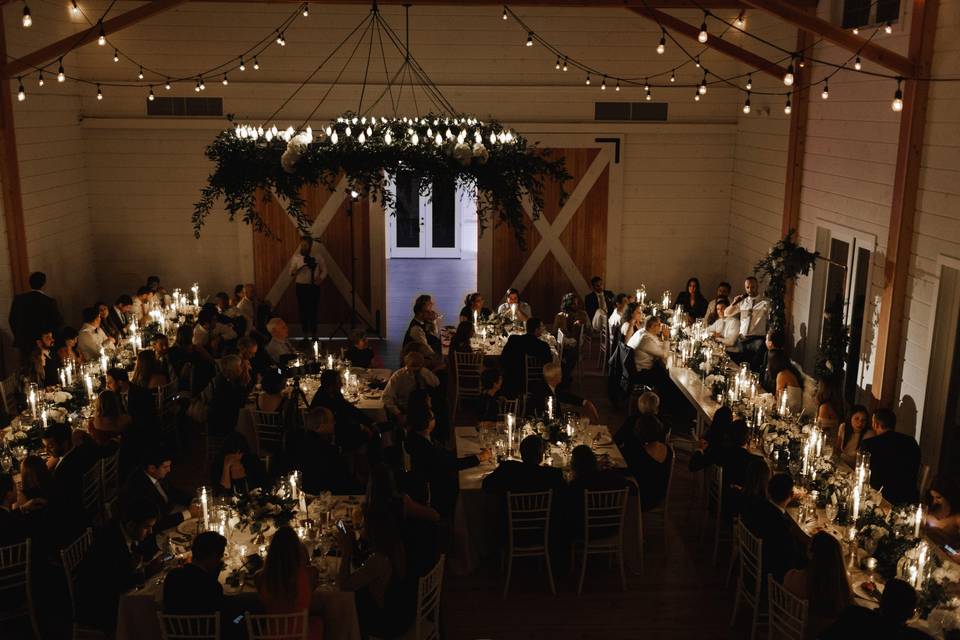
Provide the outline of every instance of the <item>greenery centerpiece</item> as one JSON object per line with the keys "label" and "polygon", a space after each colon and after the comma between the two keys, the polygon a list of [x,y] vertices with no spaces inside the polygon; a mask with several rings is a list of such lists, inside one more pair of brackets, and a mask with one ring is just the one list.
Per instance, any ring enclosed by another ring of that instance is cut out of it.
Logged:
{"label": "greenery centerpiece", "polygon": [[303,233],[309,235],[311,224],[300,189],[309,185],[322,185],[332,192],[345,175],[348,191],[380,202],[386,210],[393,207],[395,198],[389,187],[392,179],[412,178],[422,196],[429,194],[435,181],[444,181],[477,191],[477,213],[481,231],[493,222],[507,224],[514,230],[518,242],[523,247],[526,224],[525,203],[529,203],[531,218],[536,219],[544,209],[546,181],[558,182],[560,205],[568,196],[562,184],[571,179],[562,159],[551,159],[549,151],[534,147],[526,139],[495,122],[484,122],[471,117],[452,117],[431,114],[415,118],[378,118],[346,113],[319,131],[307,126],[299,130],[237,125],[220,133],[206,149],[206,156],[216,163],[192,215],[196,237],[218,200],[223,200],[230,220],[239,215],[258,232],[272,233],[257,211],[257,200],[278,196]]}
{"label": "greenery centerpiece", "polygon": [[760,260],[754,268],[754,273],[762,277],[766,282],[765,296],[771,300],[771,310],[768,328],[781,331],[785,330],[786,320],[785,297],[788,283],[794,281],[801,275],[808,275],[819,253],[809,251],[795,241],[795,230],[791,229],[785,236],[771,248],[767,256]]}
{"label": "greenery centerpiece", "polygon": [[271,524],[278,527],[288,524],[294,518],[297,505],[296,501],[286,492],[279,490],[272,492],[265,492],[258,487],[245,493],[235,496],[233,505],[239,516],[239,529],[247,529],[254,534],[260,533]]}

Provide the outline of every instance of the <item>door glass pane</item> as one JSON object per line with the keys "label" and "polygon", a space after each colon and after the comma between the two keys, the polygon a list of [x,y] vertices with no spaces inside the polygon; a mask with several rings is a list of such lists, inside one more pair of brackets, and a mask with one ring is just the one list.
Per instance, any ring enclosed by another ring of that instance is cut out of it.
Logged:
{"label": "door glass pane", "polygon": [[420,224],[419,195],[416,180],[411,176],[401,176],[396,179],[396,246],[400,248],[416,248],[420,246]]}
{"label": "door glass pane", "polygon": [[[826,283],[826,288],[824,300],[824,313],[828,310],[839,300],[842,305],[844,301],[847,270],[840,265],[847,265],[849,249],[849,243],[835,239],[831,239],[830,258],[833,262],[829,266]],[[825,336],[821,334],[821,345]],[[826,328],[826,323],[824,323],[824,331]]]}
{"label": "door glass pane", "polygon": [[878,0],[877,5],[876,24],[884,24],[888,22],[897,22],[900,17],[900,0]]}
{"label": "door glass pane", "polygon": [[863,323],[867,295],[869,266],[871,258],[871,251],[859,247],[856,252],[856,266],[855,279],[852,284],[852,292],[849,300],[851,311],[849,326],[850,330],[846,366],[847,373],[844,385],[844,398],[848,404],[852,404],[856,402]]}
{"label": "door glass pane", "polygon": [[434,180],[432,187],[432,248],[456,248],[456,189],[455,182],[451,180]]}
{"label": "door glass pane", "polygon": [[864,26],[869,23],[871,4],[871,0],[845,0],[843,7],[843,13],[841,26],[845,29]]}

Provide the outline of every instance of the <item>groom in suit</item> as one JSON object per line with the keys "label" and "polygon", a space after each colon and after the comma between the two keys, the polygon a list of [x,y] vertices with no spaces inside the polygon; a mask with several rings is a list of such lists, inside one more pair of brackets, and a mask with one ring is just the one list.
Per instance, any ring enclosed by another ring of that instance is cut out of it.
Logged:
{"label": "groom in suit", "polygon": [[592,292],[585,297],[585,302],[586,312],[592,324],[595,315],[598,310],[603,310],[608,318],[615,306],[614,299],[614,295],[612,291],[604,289],[603,279],[599,276],[594,276],[591,281]]}

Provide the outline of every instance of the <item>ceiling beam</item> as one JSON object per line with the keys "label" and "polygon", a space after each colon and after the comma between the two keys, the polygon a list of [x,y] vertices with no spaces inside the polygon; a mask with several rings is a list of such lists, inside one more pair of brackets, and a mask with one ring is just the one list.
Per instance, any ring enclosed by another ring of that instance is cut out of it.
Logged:
{"label": "ceiling beam", "polygon": [[826,40],[852,53],[858,53],[861,57],[906,77],[914,75],[915,65],[910,59],[841,28],[827,21],[805,12],[802,7],[784,0],[743,0],[744,4],[771,14],[795,26],[820,36]]}
{"label": "ceiling beam", "polygon": [[[649,7],[663,9],[732,9],[736,10],[748,8],[741,0],[557,0],[516,0],[505,3],[512,7],[581,8],[616,8]],[[453,7],[470,6],[493,6],[500,7],[504,4],[503,0],[418,0],[414,3],[409,0],[378,0],[379,6],[402,6],[410,3],[416,6],[449,6]],[[371,6],[371,0],[310,0],[311,5],[355,5],[367,7]],[[192,0],[206,2],[236,2],[270,4],[299,4],[305,0]],[[795,0],[798,6],[807,7],[816,7],[816,0]],[[14,0],[0,0],[0,4]]]}
{"label": "ceiling beam", "polygon": [[[100,33],[96,24],[85,31],[69,36],[10,62],[5,65],[2,77],[9,78],[24,74],[55,60],[80,47],[95,41]],[[102,24],[106,33],[109,37],[124,29],[185,2],[187,0],[152,0],[152,1],[108,20]]]}
{"label": "ceiling beam", "polygon": [[[780,79],[786,74],[786,69],[756,54],[729,42],[717,37],[710,37],[704,46],[726,55],[746,64],[752,68]],[[650,7],[631,7],[631,11],[647,18],[672,31],[696,41],[699,34],[699,28],[671,15]]]}

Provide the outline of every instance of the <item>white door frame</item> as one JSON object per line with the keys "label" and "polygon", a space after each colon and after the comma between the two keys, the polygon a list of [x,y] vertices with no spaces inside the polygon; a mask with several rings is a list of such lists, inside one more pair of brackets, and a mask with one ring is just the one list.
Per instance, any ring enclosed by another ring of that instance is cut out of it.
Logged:
{"label": "white door frame", "polygon": [[[457,186],[454,201],[454,246],[438,248],[433,246],[433,202],[431,194],[420,194],[418,198],[420,222],[418,247],[398,247],[396,241],[396,217],[395,210],[389,211],[386,217],[387,233],[389,240],[389,258],[460,258],[462,250],[462,224],[464,217],[463,210],[470,198],[476,199],[476,190],[467,191]],[[387,186],[396,201],[396,185],[393,177],[387,175]]]}

